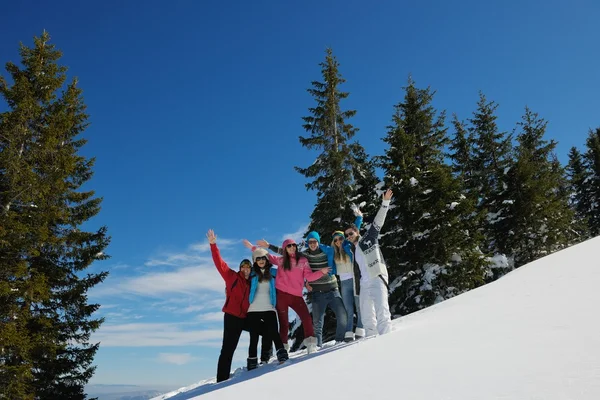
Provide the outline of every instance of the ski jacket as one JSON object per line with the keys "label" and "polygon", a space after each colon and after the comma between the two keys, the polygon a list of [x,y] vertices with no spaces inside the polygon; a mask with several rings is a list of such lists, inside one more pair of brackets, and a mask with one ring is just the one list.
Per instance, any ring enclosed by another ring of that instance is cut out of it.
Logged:
{"label": "ski jacket", "polygon": [[[379,238],[379,233],[384,223],[389,208],[390,200],[383,200],[380,208],[377,213],[373,222],[369,229],[364,236],[359,237],[358,244],[358,248],[354,251],[360,251],[364,254],[365,266],[370,279],[381,277],[386,285],[388,285],[388,271],[382,254],[380,250],[378,238]],[[359,294],[358,282],[360,281],[361,273],[355,262],[354,274],[355,276],[355,291]]]}
{"label": "ski jacket", "polygon": [[228,314],[241,318],[246,318],[249,306],[249,293],[250,289],[248,280],[244,277],[241,271],[237,272],[233,271],[225,262],[222,258],[219,250],[216,244],[210,244],[211,252],[214,263],[218,271],[226,283],[226,300],[224,305],[222,311]]}
{"label": "ski jacket", "polygon": [[291,266],[290,270],[285,270],[283,267],[283,257],[274,255],[269,253],[268,256],[271,263],[278,266],[277,277],[275,280],[275,285],[277,290],[288,293],[292,295],[301,297],[304,286],[304,281],[306,280],[310,282],[318,279],[324,275],[319,271],[312,271],[306,258],[302,257],[298,260],[294,257],[290,257],[290,262]]}
{"label": "ski jacket", "polygon": [[[259,282],[258,280],[258,276],[254,270],[250,273],[250,286],[249,303],[253,302]],[[277,273],[277,268],[272,268],[269,270],[271,271],[270,288],[270,297],[271,303],[275,308],[276,304],[276,292],[275,281],[276,281],[275,277]]]}

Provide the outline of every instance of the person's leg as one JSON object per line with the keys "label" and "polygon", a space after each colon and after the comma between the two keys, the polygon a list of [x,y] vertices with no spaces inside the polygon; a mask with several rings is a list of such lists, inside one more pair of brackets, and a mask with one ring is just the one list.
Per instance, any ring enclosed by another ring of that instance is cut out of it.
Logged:
{"label": "person's leg", "polygon": [[346,332],[353,332],[354,302],[355,298],[354,294],[353,283],[353,279],[348,279],[340,282],[340,293],[347,316]]}
{"label": "person's leg", "polygon": [[327,293],[317,292],[313,292],[311,295],[312,317],[314,332],[315,336],[317,340],[317,346],[322,346],[322,332],[324,321],[325,312],[327,305]]}
{"label": "person's leg", "polygon": [[377,334],[376,323],[377,325],[376,315],[375,311],[374,304],[370,290],[373,280],[369,280],[371,281],[363,282],[361,280],[360,303],[360,307],[362,323],[365,330],[365,336],[372,336]]}
{"label": "person's leg", "polygon": [[248,352],[248,358],[257,358],[257,348],[258,344],[260,323],[261,323],[260,318],[260,313],[256,312],[249,312],[247,316],[248,325],[250,333],[250,340]]}
{"label": "person's leg", "polygon": [[276,350],[278,350],[284,347],[280,337],[278,333],[278,327],[277,316],[275,312],[271,311],[265,312],[263,317],[265,328],[265,330],[271,338]]}
{"label": "person's leg", "polygon": [[[268,363],[268,362],[273,354],[272,347],[273,336],[269,326],[266,325],[265,316],[268,314],[272,314],[276,317],[276,311],[267,311],[259,313],[261,314],[260,328],[258,332],[261,336],[261,362]],[[280,342],[281,339],[277,330],[277,337]]]}
{"label": "person's leg", "polygon": [[335,290],[328,293],[330,299],[328,304],[334,313],[336,317],[336,334],[335,338],[336,342],[344,341],[345,337],[346,330],[347,324],[347,313],[345,308],[340,294],[338,290]]}
{"label": "person's leg", "polygon": [[289,320],[288,311],[290,304],[290,298],[296,297],[278,290],[276,300],[276,308],[279,321],[279,332],[281,341],[285,346],[288,342],[289,326]]}
{"label": "person's leg", "polygon": [[314,337],[315,335],[313,326],[313,322],[305,302],[301,296],[290,296],[290,306],[296,313],[300,319],[302,323],[304,331],[305,338]]}
{"label": "person's leg", "polygon": [[373,298],[375,307],[377,324],[377,330],[380,335],[391,332],[392,330],[391,314],[389,308],[389,304],[388,297],[389,295],[387,287],[380,277],[373,280],[378,282],[373,284],[371,291]]}
{"label": "person's leg", "polygon": [[217,382],[225,381],[230,378],[231,367],[233,355],[237,347],[244,324],[244,319],[233,316],[226,313],[224,315],[224,320],[223,341],[217,368]]}
{"label": "person's leg", "polygon": [[315,336],[312,320],[304,299],[300,296],[294,296],[290,306],[296,313],[300,319],[302,323],[304,330],[304,343],[307,349],[307,353],[310,354],[316,351],[317,344],[317,340]]}

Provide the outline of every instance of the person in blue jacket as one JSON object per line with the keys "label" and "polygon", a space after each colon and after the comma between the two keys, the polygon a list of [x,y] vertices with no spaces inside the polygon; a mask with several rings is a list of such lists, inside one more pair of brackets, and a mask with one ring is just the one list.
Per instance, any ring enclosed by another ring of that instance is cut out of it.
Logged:
{"label": "person in blue jacket", "polygon": [[250,287],[249,300],[250,304],[247,315],[247,323],[250,333],[250,337],[249,352],[247,362],[247,370],[255,369],[258,365],[257,350],[259,336],[262,331],[263,337],[262,346],[268,343],[268,349],[262,348],[262,354],[270,352],[271,340],[275,345],[277,358],[280,363],[285,362],[288,358],[288,354],[280,338],[276,310],[276,295],[275,282],[277,269],[273,268],[268,258],[267,250],[258,247],[252,254],[253,262],[252,270],[249,277],[250,283]]}

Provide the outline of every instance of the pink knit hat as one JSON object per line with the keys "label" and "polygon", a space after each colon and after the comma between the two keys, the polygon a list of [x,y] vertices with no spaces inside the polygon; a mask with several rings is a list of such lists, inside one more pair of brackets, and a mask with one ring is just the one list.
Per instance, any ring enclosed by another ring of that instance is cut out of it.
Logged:
{"label": "pink knit hat", "polygon": [[295,240],[290,238],[289,238],[285,240],[284,241],[282,245],[283,250],[284,249],[290,244],[296,244]]}

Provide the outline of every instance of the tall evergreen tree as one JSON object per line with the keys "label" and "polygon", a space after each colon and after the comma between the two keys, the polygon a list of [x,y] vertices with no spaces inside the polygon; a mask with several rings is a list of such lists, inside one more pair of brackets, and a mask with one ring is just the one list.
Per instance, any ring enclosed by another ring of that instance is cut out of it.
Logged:
{"label": "tall evergreen tree", "polygon": [[354,205],[359,208],[363,215],[363,223],[361,230],[366,231],[372,222],[378,210],[381,200],[381,191],[378,190],[381,183],[375,172],[376,162],[368,157],[364,149],[359,143],[356,142],[351,144],[351,152],[353,159],[353,176],[354,180],[353,191],[351,199]]}
{"label": "tall evergreen tree", "polygon": [[569,152],[569,160],[566,169],[568,182],[569,204],[574,214],[574,219],[572,224],[572,228],[580,241],[587,239],[590,235],[589,226],[589,216],[591,212],[591,207],[590,194],[588,190],[587,182],[590,175],[584,163],[582,155],[576,147],[572,147]]}
{"label": "tall evergreen tree", "polygon": [[84,273],[93,261],[107,258],[103,251],[110,242],[104,226],[93,232],[82,231],[81,226],[100,211],[101,198],[94,198],[94,192],[80,189],[91,178],[94,161],[78,154],[87,141],[79,137],[88,125],[82,94],[75,79],[66,84],[66,67],[57,64],[62,54],[49,42],[49,34],[45,32],[35,39],[33,48],[22,45],[20,49],[22,68],[10,62],[5,66],[13,81],[12,86],[0,77],[0,92],[7,104],[7,111],[0,114],[0,268],[0,391],[0,397],[11,399],[85,399],[84,386],[92,376],[95,368],[92,363],[99,344],[89,344],[90,334],[100,326],[103,320],[91,317],[100,305],[88,303],[86,292],[105,278],[107,273]]}
{"label": "tall evergreen tree", "polygon": [[548,141],[544,140],[547,125],[546,121],[526,107],[525,112],[519,125],[521,132],[517,135],[516,162],[508,173],[506,199],[501,206],[504,218],[497,222],[498,231],[505,233],[501,241],[505,250],[512,255],[516,267],[517,267],[549,254],[564,247],[569,243],[570,227],[573,217],[568,204],[568,194],[563,189],[564,170],[557,161],[553,153],[557,143],[552,140]]}
{"label": "tall evergreen tree", "polygon": [[396,105],[391,125],[384,140],[389,146],[378,160],[385,173],[385,187],[394,190],[394,201],[382,230],[382,249],[392,280],[391,287],[394,292],[391,298],[392,308],[396,313],[404,314],[414,311],[478,286],[484,282],[486,262],[477,248],[474,237],[465,229],[464,216],[472,211],[472,204],[465,200],[459,180],[453,176],[451,167],[444,163],[444,148],[448,143],[443,113],[438,114],[432,105],[433,94],[430,89],[417,89],[411,78],[406,89],[404,100]]}
{"label": "tall evergreen tree", "polygon": [[502,241],[506,233],[499,230],[497,223],[506,217],[502,214],[506,197],[507,178],[506,174],[512,166],[511,155],[512,151],[511,136],[499,131],[496,121],[497,117],[495,113],[498,106],[494,101],[488,102],[484,94],[480,93],[477,109],[469,121],[471,125],[469,129],[473,144],[471,158],[473,171],[471,178],[467,183],[468,192],[478,193],[477,209],[487,215],[483,225],[485,237],[483,247],[484,252],[505,253],[504,245]]}
{"label": "tall evergreen tree", "polygon": [[587,187],[586,190],[588,194],[589,204],[590,209],[588,222],[591,235],[595,237],[600,234],[600,128],[596,128],[595,130],[590,130],[586,143],[587,150],[584,157],[589,176],[585,183]]}
{"label": "tall evergreen tree", "polygon": [[340,85],[345,82],[339,71],[339,64],[329,47],[324,62],[320,63],[323,82],[313,81],[312,88],[307,89],[317,103],[314,107],[309,108],[310,115],[303,117],[305,123],[303,127],[311,136],[298,138],[304,148],[321,150],[313,164],[306,168],[294,167],[298,172],[313,180],[306,184],[307,190],[317,190],[317,202],[311,216],[309,231],[314,230],[326,236],[346,225],[353,222],[353,213],[349,206],[353,190],[353,172],[354,162],[350,141],[358,130],[347,121],[356,114],[355,110],[342,110],[340,104],[341,100],[346,99],[350,94],[340,90]]}

